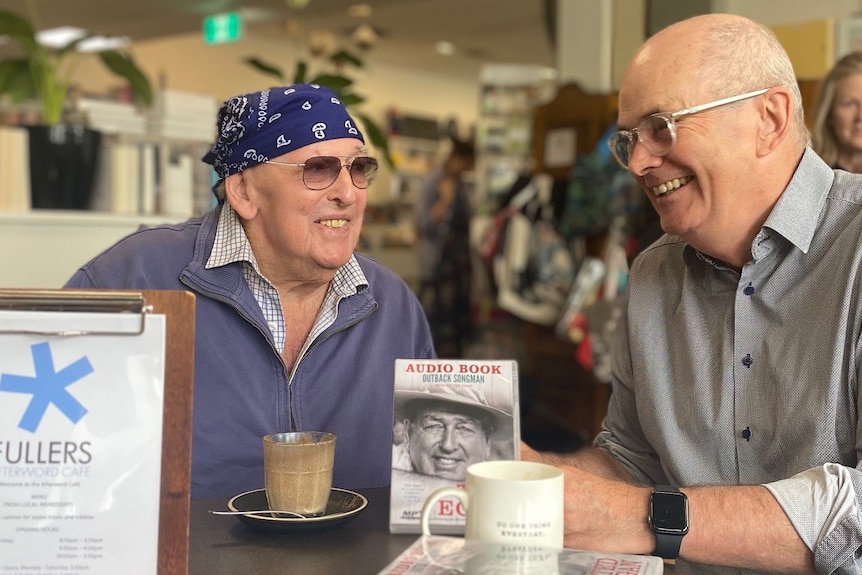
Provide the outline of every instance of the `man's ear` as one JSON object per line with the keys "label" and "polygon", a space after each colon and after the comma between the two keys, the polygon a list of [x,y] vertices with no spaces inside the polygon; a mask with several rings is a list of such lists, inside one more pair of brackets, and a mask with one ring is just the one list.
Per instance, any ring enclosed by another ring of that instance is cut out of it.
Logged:
{"label": "man's ear", "polygon": [[777,87],[772,89],[765,95],[763,104],[760,110],[759,124],[756,143],[758,156],[766,156],[777,148],[790,134],[793,114],[793,103],[789,91],[783,87]]}
{"label": "man's ear", "polygon": [[257,205],[252,200],[254,192],[252,180],[244,171],[229,175],[225,180],[225,192],[226,200],[234,210],[242,219],[249,220],[253,218],[257,213]]}
{"label": "man's ear", "polygon": [[484,459],[487,460],[491,457],[492,449],[492,442],[490,436],[490,432],[486,437],[486,443],[484,451]]}

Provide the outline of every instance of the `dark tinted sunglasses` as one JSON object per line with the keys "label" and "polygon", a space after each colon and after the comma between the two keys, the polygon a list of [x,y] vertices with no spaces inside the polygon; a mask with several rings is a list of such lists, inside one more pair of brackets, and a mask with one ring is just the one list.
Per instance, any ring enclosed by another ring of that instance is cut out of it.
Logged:
{"label": "dark tinted sunglasses", "polygon": [[322,190],[331,186],[337,179],[342,168],[347,168],[354,186],[360,189],[366,189],[374,178],[378,168],[378,161],[371,157],[356,157],[349,163],[342,163],[342,158],[331,156],[318,156],[309,158],[303,163],[290,163],[268,160],[264,163],[293,167],[299,167],[303,168],[302,179],[306,187],[312,190]]}

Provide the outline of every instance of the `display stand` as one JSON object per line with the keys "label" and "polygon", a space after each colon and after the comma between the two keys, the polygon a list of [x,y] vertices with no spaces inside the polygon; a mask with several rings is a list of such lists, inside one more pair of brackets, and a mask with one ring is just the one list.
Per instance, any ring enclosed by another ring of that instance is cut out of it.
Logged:
{"label": "display stand", "polygon": [[[587,443],[599,432],[607,409],[610,386],[596,380],[593,374],[582,368],[575,358],[575,349],[573,345],[558,338],[552,328],[526,323],[524,332],[525,348],[524,377],[532,380],[535,387],[531,393],[531,402],[548,408],[528,416],[538,422],[564,428]],[[575,83],[560,86],[552,100],[537,107],[534,114],[531,144],[532,174],[550,174],[556,182],[567,181],[579,154],[587,154],[603,143],[599,141],[601,136],[616,119],[618,99],[616,93],[602,94],[590,94],[583,91]],[[605,236],[587,239],[586,250],[589,255],[599,256],[603,253]],[[553,197],[554,206],[564,205],[565,198]]]}
{"label": "display stand", "polygon": [[616,120],[617,104],[617,94],[589,94],[584,92],[575,84],[567,84],[559,88],[553,100],[536,108],[534,116],[531,150],[533,173],[547,173],[553,176],[555,180],[566,180],[575,162],[577,155],[588,153],[594,149],[605,130]]}
{"label": "display stand", "polygon": [[183,291],[40,290],[0,289],[0,309],[12,311],[87,312],[116,312],[126,314],[141,314],[140,333],[143,333],[147,314],[165,315],[164,387],[160,481],[160,508],[158,520],[158,575],[187,575],[188,570],[192,401],[194,369],[194,329],[195,299],[193,294]]}

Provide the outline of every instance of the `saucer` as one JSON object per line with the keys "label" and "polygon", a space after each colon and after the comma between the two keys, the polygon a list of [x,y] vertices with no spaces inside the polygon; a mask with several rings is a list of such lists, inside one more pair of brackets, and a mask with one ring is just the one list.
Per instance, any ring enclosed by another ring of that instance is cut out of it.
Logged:
{"label": "saucer", "polygon": [[[344,489],[332,488],[325,512],[320,516],[303,518],[293,517],[277,517],[263,514],[245,515],[236,515],[239,520],[256,529],[278,532],[298,532],[311,531],[331,528],[345,523],[356,517],[367,505],[368,501],[363,495]],[[268,505],[264,488],[240,494],[232,497],[227,504],[228,509],[232,511],[251,511],[266,509]]]}

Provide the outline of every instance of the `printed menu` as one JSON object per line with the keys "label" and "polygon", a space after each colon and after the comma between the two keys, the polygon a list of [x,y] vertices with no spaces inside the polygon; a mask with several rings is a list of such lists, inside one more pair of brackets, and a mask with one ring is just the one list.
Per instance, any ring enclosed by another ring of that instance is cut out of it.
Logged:
{"label": "printed menu", "polygon": [[[143,334],[134,328],[142,322],[140,314],[0,311],[0,574],[7,575],[50,573],[153,575],[157,572],[159,499],[164,381],[165,316],[148,314]],[[63,324],[89,326],[85,331],[63,329],[63,335],[43,335]]]}

